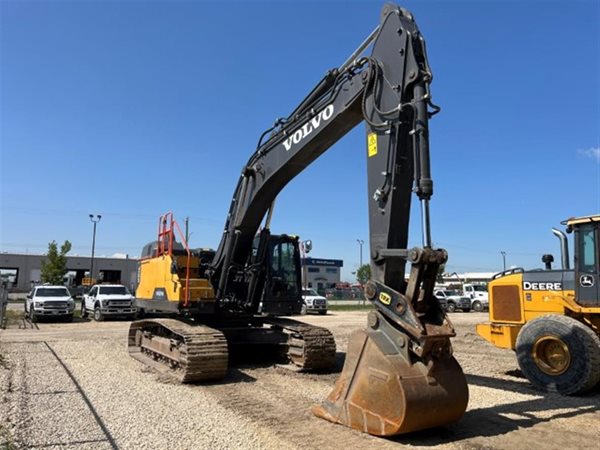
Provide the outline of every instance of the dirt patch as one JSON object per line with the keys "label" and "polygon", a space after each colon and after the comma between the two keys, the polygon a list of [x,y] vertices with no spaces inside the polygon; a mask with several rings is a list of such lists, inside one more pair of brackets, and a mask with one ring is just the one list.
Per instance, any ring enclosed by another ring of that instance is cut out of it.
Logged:
{"label": "dirt patch", "polygon": [[[128,356],[125,347],[128,322],[109,322],[77,321],[73,323],[39,323],[39,329],[14,328],[0,332],[0,352],[5,362],[0,365],[0,445],[8,443],[18,448],[43,444],[51,448],[111,448],[105,436],[75,387],[45,346],[46,341],[73,375],[119,448],[303,449],[364,448],[385,449],[409,446],[418,448],[497,449],[529,448],[536,449],[595,448],[600,438],[600,391],[581,397],[564,397],[535,391],[518,370],[513,352],[496,349],[475,334],[475,324],[487,319],[484,313],[458,313],[450,315],[458,334],[453,343],[455,355],[465,371],[469,383],[470,399],[468,410],[460,422],[444,427],[389,439],[376,438],[315,418],[309,409],[329,393],[342,367],[349,334],[366,324],[366,312],[333,312],[324,316],[305,316],[300,320],[329,328],[337,340],[336,368],[332,373],[306,374],[291,372],[270,364],[232,367],[223,382],[203,385],[181,386],[145,367]],[[69,427],[55,427],[56,418],[65,414],[71,420]]]}

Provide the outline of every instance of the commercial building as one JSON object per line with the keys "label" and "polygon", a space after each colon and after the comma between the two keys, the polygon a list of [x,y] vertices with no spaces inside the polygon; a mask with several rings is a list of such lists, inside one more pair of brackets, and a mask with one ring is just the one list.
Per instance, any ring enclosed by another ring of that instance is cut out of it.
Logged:
{"label": "commercial building", "polygon": [[316,258],[307,258],[302,258],[302,268],[303,286],[309,288],[321,290],[335,287],[335,285],[341,281],[341,267],[343,267],[343,260]]}
{"label": "commercial building", "polygon": [[[40,282],[41,266],[46,255],[32,254],[0,253],[0,277],[2,282],[7,284],[10,291],[21,292],[28,291],[34,285]],[[137,259],[126,256],[122,258],[110,257],[94,257],[94,272],[93,277],[98,281],[123,284],[131,288],[135,287],[137,276]],[[68,272],[64,278],[65,285],[74,286],[80,285],[84,277],[88,277],[91,266],[91,257],[81,256],[67,256],[67,266]]]}
{"label": "commercial building", "polygon": [[486,283],[490,281],[497,272],[471,272],[459,273],[453,272],[452,274],[444,273],[442,276],[444,283]]}

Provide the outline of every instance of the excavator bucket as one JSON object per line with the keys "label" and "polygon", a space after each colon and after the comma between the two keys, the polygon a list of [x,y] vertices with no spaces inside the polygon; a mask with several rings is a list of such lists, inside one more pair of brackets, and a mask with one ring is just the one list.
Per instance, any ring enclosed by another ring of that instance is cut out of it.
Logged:
{"label": "excavator bucket", "polygon": [[465,411],[468,400],[468,388],[462,369],[449,351],[444,356],[423,360],[408,351],[409,342],[406,335],[384,322],[379,328],[355,331],[350,339],[343,371],[333,390],[323,404],[314,406],[312,410],[316,416],[374,435],[390,436],[448,424],[459,420]]}

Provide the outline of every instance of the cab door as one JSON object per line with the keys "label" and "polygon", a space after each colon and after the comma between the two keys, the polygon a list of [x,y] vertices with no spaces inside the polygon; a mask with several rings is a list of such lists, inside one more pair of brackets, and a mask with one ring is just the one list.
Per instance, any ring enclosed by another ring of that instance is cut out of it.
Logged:
{"label": "cab door", "polygon": [[301,292],[300,256],[297,238],[286,236],[279,236],[271,235],[269,241],[269,245],[265,263],[266,269],[266,278],[262,300],[262,311],[274,315],[283,315],[300,313],[303,302]]}
{"label": "cab door", "polygon": [[599,285],[600,277],[600,264],[599,260],[600,252],[600,225],[596,222],[592,222],[588,224],[581,224],[576,231],[575,238],[576,251],[575,258],[575,287],[577,303],[585,307],[595,307],[600,306],[600,289]]}

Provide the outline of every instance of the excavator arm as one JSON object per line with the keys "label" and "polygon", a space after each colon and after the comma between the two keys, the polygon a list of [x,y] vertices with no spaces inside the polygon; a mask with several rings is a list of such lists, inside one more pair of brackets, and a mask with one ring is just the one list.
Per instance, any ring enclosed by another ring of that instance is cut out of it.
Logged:
{"label": "excavator arm", "polygon": [[410,14],[389,4],[383,12],[382,22],[359,49],[373,44],[371,57],[360,57],[356,54],[340,68],[331,70],[310,94],[286,119],[279,119],[264,143],[262,136],[257,149],[243,168],[231,204],[222,239],[213,261],[214,274],[219,298],[226,297],[231,267],[242,267],[248,260],[254,238],[267,212],[285,185],[358,124],[365,121],[367,127],[370,209],[371,251],[374,261],[373,278],[396,289],[402,289],[403,279],[396,274],[404,272],[404,259],[391,257],[387,249],[405,248],[407,244],[411,191],[415,191],[425,206],[424,246],[430,246],[428,210],[428,202],[432,194],[432,183],[430,178],[427,127],[429,115],[431,73],[426,59],[425,44]]}
{"label": "excavator arm", "polygon": [[[375,306],[369,316],[367,329],[357,332],[350,341],[344,369],[332,393],[323,405],[313,408],[318,416],[377,435],[391,435],[444,424],[460,419],[466,408],[468,393],[463,373],[453,357],[449,338],[455,335],[452,326],[432,293],[438,269],[447,259],[446,251],[431,247],[429,204],[433,191],[429,159],[428,120],[440,109],[432,104],[429,87],[432,80],[424,42],[411,13],[390,3],[383,7],[379,26],[342,66],[329,72],[291,114],[261,136],[256,151],[243,168],[231,204],[222,239],[212,264],[211,281],[217,289],[217,298],[228,299],[230,305],[252,312],[259,306],[252,292],[238,295],[235,281],[247,267],[256,234],[265,218],[267,228],[276,198],[285,185],[359,123],[365,122],[367,144],[371,280],[365,285],[365,295]],[[421,204],[423,248],[407,249],[411,198],[414,191]],[[406,262],[411,264],[409,280],[405,280]],[[370,45],[371,56],[363,55]]]}

